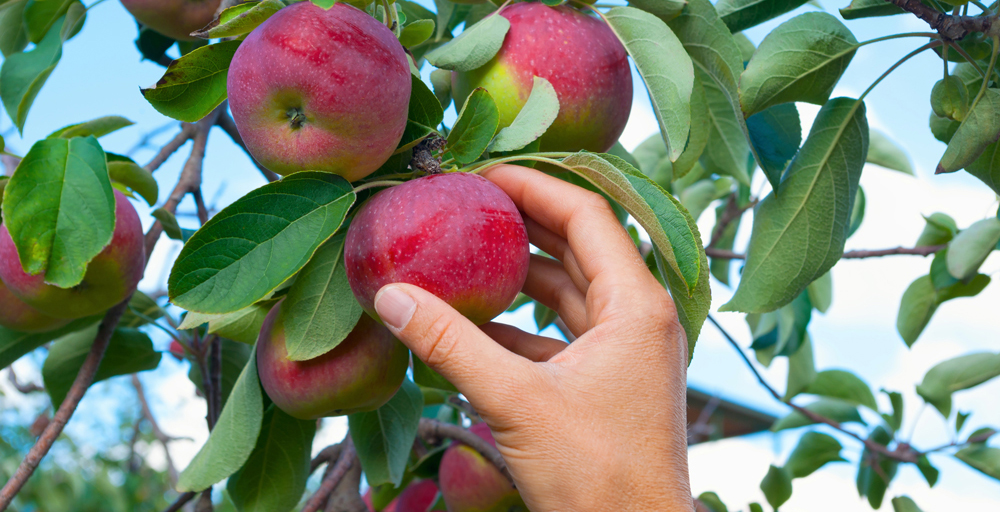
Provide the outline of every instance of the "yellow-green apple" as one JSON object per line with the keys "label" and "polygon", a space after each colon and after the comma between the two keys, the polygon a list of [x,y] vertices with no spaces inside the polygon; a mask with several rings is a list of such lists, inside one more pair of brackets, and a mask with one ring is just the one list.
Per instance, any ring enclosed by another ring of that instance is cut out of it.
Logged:
{"label": "yellow-green apple", "polygon": [[50,331],[70,323],[70,319],[60,319],[44,314],[25,303],[15,295],[0,280],[0,326],[21,332],[34,333]]}
{"label": "yellow-green apple", "polygon": [[74,319],[101,313],[128,298],[135,290],[143,275],[145,260],[144,237],[140,220],[134,208],[122,193],[114,190],[116,205],[115,227],[110,243],[89,262],[83,280],[76,286],[66,289],[46,283],[44,273],[30,275],[24,272],[14,243],[6,227],[0,224],[0,278],[13,293],[30,306],[48,315],[65,319]]}
{"label": "yellow-green apple", "polygon": [[304,0],[280,10],[251,33],[237,49],[228,72],[228,97],[234,120],[247,148],[258,162],[276,173],[284,175],[304,170],[328,171],[354,181],[371,174],[389,158],[398,145],[406,126],[411,85],[409,65],[403,47],[387,27],[359,9],[340,2],[326,10]]}
{"label": "yellow-green apple", "polygon": [[566,5],[550,7],[538,2],[512,4],[499,13],[510,22],[510,28],[497,55],[483,66],[469,72],[452,72],[453,90],[457,105],[461,106],[476,87],[483,87],[491,93],[500,111],[500,127],[509,126],[529,98],[535,76],[547,79],[556,91],[560,105],[559,115],[540,140],[541,151],[577,151],[583,149],[596,152],[604,152],[611,148],[623,131],[629,117],[633,94],[631,73],[625,48],[610,28],[600,20]]}
{"label": "yellow-green apple", "polygon": [[345,245],[345,267],[352,291],[364,309],[377,318],[373,298],[383,286],[392,283],[407,283],[419,286],[439,297],[475,323],[482,324],[502,313],[515,299],[528,274],[529,248],[524,222],[513,201],[498,187],[481,176],[460,172],[425,176],[379,192],[358,210],[348,230]]}
{"label": "yellow-green apple", "polygon": [[177,40],[192,41],[199,39],[189,34],[205,27],[214,19],[221,0],[121,0],[125,8],[142,24],[160,33]]}
{"label": "yellow-green apple", "polygon": [[273,402],[287,414],[300,419],[314,419],[374,410],[387,402],[397,391],[401,385],[409,364],[409,351],[385,327],[363,314],[351,333],[331,351],[307,361],[292,361],[287,356],[284,317],[281,313],[281,300],[267,315],[258,339],[256,358],[261,384]]}
{"label": "yellow-green apple", "polygon": [[[493,464],[467,445],[456,443],[447,449],[442,458],[439,470],[439,483],[441,492],[449,512],[524,512],[528,510],[518,492]],[[488,426],[483,422],[470,427],[470,431],[495,446],[495,442]]]}

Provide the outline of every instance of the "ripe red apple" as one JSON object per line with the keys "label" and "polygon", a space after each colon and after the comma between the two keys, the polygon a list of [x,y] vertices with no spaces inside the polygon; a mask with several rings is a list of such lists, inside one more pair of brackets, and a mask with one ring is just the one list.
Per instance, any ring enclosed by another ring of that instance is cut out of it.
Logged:
{"label": "ripe red apple", "polygon": [[398,499],[398,497],[389,503],[386,507],[376,511],[373,504],[372,490],[370,487],[363,497],[363,500],[367,506],[367,510],[370,512],[398,512],[396,508]]}
{"label": "ripe red apple", "polygon": [[257,161],[274,172],[284,175],[304,170],[329,171],[354,182],[377,170],[396,149],[406,126],[411,85],[409,63],[402,47],[389,28],[361,10],[339,2],[327,11],[305,0],[281,9],[251,33],[237,50],[228,71],[228,96],[234,120],[247,147]]}
{"label": "ripe red apple", "polygon": [[[442,494],[449,512],[528,512],[526,507],[518,492],[494,465],[473,449],[463,444],[456,443],[447,450],[442,458],[439,470],[439,482]],[[470,431],[495,446],[495,441],[486,423],[480,423],[470,427]]]}
{"label": "ripe red apple", "polygon": [[89,263],[83,281],[73,288],[65,289],[45,283],[44,274],[30,275],[24,272],[14,243],[5,226],[0,225],[0,278],[13,293],[30,306],[44,313],[58,318],[73,319],[101,313],[129,297],[135,290],[143,275],[145,260],[144,236],[139,218],[134,208],[117,189],[114,193],[116,202],[116,222],[111,242]]}
{"label": "ripe red apple", "polygon": [[139,22],[160,33],[177,40],[192,41],[199,39],[189,34],[205,27],[214,19],[221,0],[121,0],[124,6]]}
{"label": "ripe red apple", "polygon": [[358,210],[348,230],[345,247],[345,266],[350,284],[355,296],[366,311],[375,317],[374,298],[383,285],[398,282],[417,285],[443,299],[477,325],[487,322],[503,312],[513,301],[526,280],[529,257],[529,246],[523,219],[511,199],[498,187],[481,176],[468,173],[448,173],[422,177],[379,192]]}
{"label": "ripe red apple", "polygon": [[362,315],[352,332],[332,351],[307,361],[288,360],[283,319],[280,301],[267,315],[258,339],[257,356],[258,372],[262,386],[274,403],[287,414],[300,419],[313,419],[373,410],[385,404],[399,389],[409,364],[409,351],[387,329],[366,315]]}
{"label": "ripe red apple", "polygon": [[396,505],[395,512],[427,512],[434,503],[438,495],[438,487],[433,480],[426,479],[412,483],[395,499]]}
{"label": "ripe red apple", "polygon": [[540,140],[541,151],[608,151],[622,134],[630,113],[632,100],[632,78],[625,48],[610,28],[600,20],[566,5],[550,7],[538,2],[512,4],[499,13],[510,22],[510,28],[497,55],[485,65],[468,72],[454,72],[452,76],[454,96],[459,109],[475,88],[482,87],[488,90],[496,101],[501,116],[500,127],[509,126],[530,96],[534,75],[547,79],[556,91],[560,104],[558,117]]}
{"label": "ripe red apple", "polygon": [[185,358],[186,352],[183,346],[177,341],[175,340],[170,342],[169,349],[168,349],[172,356],[179,361],[181,361]]}
{"label": "ripe red apple", "polygon": [[40,312],[22,301],[15,295],[0,280],[0,326],[20,332],[34,333],[50,331],[68,324],[71,320],[55,318]]}

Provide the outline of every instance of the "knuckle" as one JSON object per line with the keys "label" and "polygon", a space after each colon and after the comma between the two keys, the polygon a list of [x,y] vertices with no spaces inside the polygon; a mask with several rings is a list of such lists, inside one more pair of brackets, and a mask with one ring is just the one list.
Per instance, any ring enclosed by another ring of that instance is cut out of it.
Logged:
{"label": "knuckle", "polygon": [[425,332],[424,337],[426,341],[426,358],[424,362],[433,368],[439,367],[447,362],[454,351],[459,338],[454,331],[454,320],[446,316],[440,316],[431,322]]}

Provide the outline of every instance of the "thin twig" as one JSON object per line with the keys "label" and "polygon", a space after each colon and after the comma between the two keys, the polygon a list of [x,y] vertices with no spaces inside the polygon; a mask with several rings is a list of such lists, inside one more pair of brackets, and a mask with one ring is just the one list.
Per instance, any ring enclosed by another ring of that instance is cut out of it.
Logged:
{"label": "thin twig", "polygon": [[160,149],[156,156],[144,167],[150,174],[158,169],[181,147],[189,140],[193,137],[196,131],[194,124],[186,123],[182,123],[180,132],[172,139]]}
{"label": "thin twig", "polygon": [[752,200],[742,207],[737,203],[737,194],[733,193],[729,197],[726,203],[723,211],[712,232],[710,241],[707,247],[714,247],[719,241],[730,224],[740,218],[744,212],[754,207],[757,203],[756,199]]}
{"label": "thin twig", "polygon": [[208,363],[210,379],[211,379],[213,399],[213,406],[212,415],[213,419],[212,424],[218,421],[222,408],[222,382],[221,378],[222,340],[216,335],[212,335],[208,338],[209,348],[209,358]]}
{"label": "thin twig", "polygon": [[317,468],[326,463],[329,463],[338,459],[339,458],[343,448],[342,443],[337,443],[339,444],[330,445],[319,452],[316,457],[311,460],[309,473],[312,474]]}
{"label": "thin twig", "polygon": [[441,422],[427,418],[421,418],[418,429],[418,436],[423,439],[436,439],[449,438],[464,443],[478,452],[495,466],[511,484],[515,485],[507,465],[499,451],[492,445],[474,433],[459,426]]}
{"label": "thin twig", "polygon": [[710,314],[707,319],[721,332],[723,336],[737,352],[762,386],[777,400],[784,403],[813,422],[827,425],[862,442],[869,451],[901,462],[916,463],[920,453],[908,445],[900,443],[896,450],[890,450],[888,447],[862,437],[846,429],[839,423],[819,414],[790,402],[785,402],[782,397],[763,377],[737,342]]}
{"label": "thin twig", "polygon": [[[927,256],[933,254],[946,247],[946,245],[933,245],[935,246],[900,247],[876,250],[855,250],[844,252],[841,259],[862,259],[895,255],[910,255]],[[746,255],[741,253],[709,247],[705,249],[707,256],[720,259],[746,259]]]}
{"label": "thin twig", "polygon": [[336,463],[325,475],[320,486],[314,494],[310,498],[302,510],[302,512],[316,512],[322,508],[325,504],[333,490],[351,467],[356,461],[356,452],[352,441],[349,437],[342,443],[344,446]]}
{"label": "thin twig", "polygon": [[174,439],[163,432],[160,428],[149,406],[144,389],[143,385],[137,374],[131,374],[131,382],[136,391],[143,417],[149,424],[153,434],[161,444],[164,450],[167,465],[168,475],[173,486],[176,486],[178,479],[178,474],[170,453],[168,443]]}
{"label": "thin twig", "polygon": [[447,398],[448,404],[460,410],[474,424],[482,422],[482,418],[469,402],[463,400],[457,395],[452,395]]}
{"label": "thin twig", "polygon": [[23,394],[28,394],[34,392],[44,391],[44,388],[32,382],[25,384],[20,383],[17,378],[15,371],[12,366],[8,368],[8,379],[12,386],[19,392]]}
{"label": "thin twig", "polygon": [[0,512],[8,508],[16,495],[31,476],[71,418],[81,400],[93,381],[115,328],[128,304],[128,299],[110,309],[104,317],[92,346],[71,387],[52,420],[19,466],[15,473],[0,491]]}
{"label": "thin twig", "polygon": [[250,159],[269,183],[279,180],[280,176],[261,165],[248,150],[245,143],[242,138],[232,117],[226,112],[222,112],[218,119],[218,126],[224,130],[229,136],[240,148],[244,150]]}
{"label": "thin twig", "polygon": [[192,500],[197,494],[194,492],[187,492],[180,495],[176,501],[162,512],[176,512],[180,511],[182,507]]}

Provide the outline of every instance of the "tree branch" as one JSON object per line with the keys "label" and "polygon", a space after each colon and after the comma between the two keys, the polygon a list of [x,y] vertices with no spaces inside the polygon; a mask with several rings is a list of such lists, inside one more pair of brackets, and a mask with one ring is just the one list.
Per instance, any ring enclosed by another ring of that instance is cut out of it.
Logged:
{"label": "tree branch", "polygon": [[[935,245],[933,246],[902,247],[874,250],[855,250],[844,252],[841,259],[862,259],[895,255],[910,255],[927,256],[933,254],[947,246],[945,245]],[[713,258],[726,259],[746,259],[746,255],[741,253],[709,247],[705,249],[706,255]]]}
{"label": "tree branch", "polygon": [[177,500],[166,509],[162,512],[176,512],[180,511],[182,507],[192,500],[197,494],[194,492],[187,492],[180,495]]}
{"label": "tree branch", "polygon": [[977,32],[983,33],[991,36],[995,35],[1000,25],[997,21],[997,14],[986,14],[978,16],[959,16],[942,13],[931,7],[922,3],[918,0],[885,0],[915,15],[927,23],[930,27],[938,32],[946,40],[960,40],[970,33]]}
{"label": "tree branch", "polygon": [[324,506],[333,490],[340,482],[351,467],[356,461],[356,454],[353,442],[349,437],[342,442],[343,447],[335,465],[329,468],[323,478],[321,485],[308,501],[301,512],[317,512]]}
{"label": "tree branch", "polygon": [[159,150],[158,154],[144,167],[148,172],[153,173],[164,163],[182,146],[196,134],[195,125],[190,123],[182,123],[180,132]]}
{"label": "tree branch", "polygon": [[143,417],[150,425],[153,434],[161,444],[165,452],[168,474],[173,486],[176,486],[178,479],[178,474],[170,453],[168,443],[174,439],[170,436],[166,435],[160,428],[150,408],[144,391],[144,387],[137,374],[131,374],[131,382],[136,391]]}
{"label": "tree branch", "polygon": [[905,443],[900,443],[895,450],[890,450],[888,447],[862,437],[846,429],[839,423],[826,417],[790,402],[785,402],[782,397],[762,376],[736,341],[710,314],[708,319],[720,332],[729,343],[735,349],[763,387],[778,401],[784,403],[813,422],[827,425],[862,442],[869,451],[905,463],[916,463],[920,453]]}
{"label": "tree branch", "polygon": [[16,495],[31,476],[71,418],[82,398],[93,381],[115,328],[127,306],[129,298],[110,309],[104,317],[90,351],[67,394],[52,420],[19,466],[16,472],[0,491],[0,512],[8,508]]}
{"label": "tree branch", "polygon": [[25,384],[20,383],[17,378],[15,371],[11,365],[8,369],[8,379],[12,386],[19,392],[23,394],[28,394],[34,392],[44,391],[44,388],[32,382]]}
{"label": "tree branch", "polygon": [[507,465],[499,451],[492,445],[478,436],[474,433],[459,426],[441,422],[427,418],[421,418],[417,432],[419,437],[426,440],[449,438],[464,443],[478,452],[495,466],[511,484],[515,485]]}
{"label": "tree branch", "polygon": [[310,464],[310,469],[309,473],[311,474],[324,463],[329,463],[338,460],[343,449],[343,443],[338,443],[327,447],[320,451],[315,458],[313,458]]}
{"label": "tree branch", "polygon": [[734,193],[729,196],[721,215],[713,229],[708,247],[714,247],[722,236],[729,225],[742,216],[744,212],[752,208],[757,204],[757,200],[753,199],[743,206],[739,206],[737,202],[737,194]]}
{"label": "tree branch", "polygon": [[261,165],[249,152],[240,134],[232,117],[226,112],[222,112],[218,120],[218,126],[224,130],[237,145],[243,149],[251,160],[268,182],[273,182],[279,180],[280,176]]}

